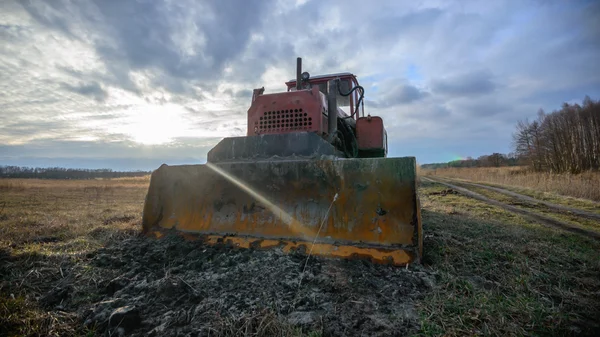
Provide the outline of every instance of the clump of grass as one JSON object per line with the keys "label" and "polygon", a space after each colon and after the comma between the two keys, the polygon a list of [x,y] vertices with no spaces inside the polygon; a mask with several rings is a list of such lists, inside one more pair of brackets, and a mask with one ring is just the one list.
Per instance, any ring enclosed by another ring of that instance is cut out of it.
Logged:
{"label": "clump of grass", "polygon": [[600,201],[600,172],[586,172],[579,174],[557,174],[541,172],[534,172],[522,167],[500,167],[496,168],[449,168],[422,170],[424,175],[429,175],[453,178],[458,178],[478,182],[484,182],[517,187],[525,187],[544,192],[548,192],[578,198],[583,198],[596,201]]}
{"label": "clump of grass", "polygon": [[5,213],[6,203],[5,201],[0,203],[0,221],[9,219],[8,218],[8,217]]}
{"label": "clump of grass", "polygon": [[22,191],[26,188],[24,183],[20,181],[15,181],[7,179],[0,179],[0,191]]}
{"label": "clump of grass", "polygon": [[213,322],[210,335],[223,337],[236,336],[287,336],[291,337],[310,336],[318,337],[323,333],[319,331],[312,331],[305,335],[301,329],[295,328],[286,322],[282,321],[273,311],[267,310],[262,310],[254,313],[240,316],[229,316],[225,317],[219,316],[213,319]]}
{"label": "clump of grass", "polygon": [[62,312],[53,312],[41,310],[23,297],[16,297],[10,295],[0,294],[0,336],[78,336],[82,332],[75,329],[77,319],[75,314]]}

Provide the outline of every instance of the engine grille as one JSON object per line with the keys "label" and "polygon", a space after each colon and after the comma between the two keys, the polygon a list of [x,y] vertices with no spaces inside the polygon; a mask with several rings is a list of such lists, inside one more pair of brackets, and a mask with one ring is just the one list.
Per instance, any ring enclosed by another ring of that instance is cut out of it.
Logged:
{"label": "engine grille", "polygon": [[257,125],[259,130],[263,133],[293,130],[307,130],[312,129],[312,118],[308,116],[309,115],[300,108],[298,109],[293,109],[270,111],[264,112]]}

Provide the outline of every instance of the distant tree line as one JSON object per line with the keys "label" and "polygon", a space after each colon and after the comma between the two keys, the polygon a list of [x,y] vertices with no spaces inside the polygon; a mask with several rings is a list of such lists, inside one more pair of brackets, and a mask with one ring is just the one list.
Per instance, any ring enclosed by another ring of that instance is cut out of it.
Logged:
{"label": "distant tree line", "polygon": [[587,95],[581,105],[564,103],[561,109],[548,114],[540,109],[538,113],[538,118],[531,122],[527,120],[518,122],[513,137],[515,151],[518,156],[522,157],[533,170],[557,173],[578,173],[589,170],[600,170],[600,102],[591,100]]}
{"label": "distant tree line", "polygon": [[586,96],[581,105],[564,103],[560,109],[547,114],[542,109],[538,111],[537,119],[533,121],[525,120],[518,121],[513,136],[513,144],[514,152],[506,155],[498,153],[482,156],[476,159],[470,158],[443,163],[423,164],[422,168],[475,167],[526,166],[535,171],[541,172],[564,173],[579,173],[589,170],[600,170],[600,101],[595,101]]}
{"label": "distant tree line", "polygon": [[85,179],[108,178],[134,177],[148,175],[152,172],[140,171],[132,171],[128,172],[114,171],[110,169],[77,169],[56,167],[46,168],[37,168],[13,166],[0,166],[0,177],[5,178],[27,178],[50,179]]}
{"label": "distant tree line", "polygon": [[451,161],[446,163],[440,163],[424,164],[420,166],[423,168],[429,169],[446,168],[451,167],[455,168],[468,167],[490,167],[513,166],[517,166],[522,164],[522,160],[513,153],[507,154],[493,153],[489,155],[484,155],[477,158],[476,159],[469,157],[467,159]]}

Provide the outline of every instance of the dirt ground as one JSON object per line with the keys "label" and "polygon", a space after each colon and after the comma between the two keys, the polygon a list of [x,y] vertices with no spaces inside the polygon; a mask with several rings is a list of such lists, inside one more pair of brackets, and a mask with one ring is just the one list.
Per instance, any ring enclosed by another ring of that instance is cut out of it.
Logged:
{"label": "dirt ground", "polygon": [[200,241],[187,241],[175,235],[158,240],[140,236],[141,210],[148,180],[126,180],[79,182],[11,180],[0,186],[0,336],[363,336],[514,335],[597,336],[600,328],[600,241],[536,223],[516,213],[464,195],[437,183],[422,182],[419,191],[423,208],[425,254],[423,264],[400,268],[375,264],[362,260],[352,261],[311,257],[304,275],[300,278],[307,255],[286,255],[278,250],[254,250],[206,246]]}
{"label": "dirt ground", "polygon": [[[96,325],[97,332],[121,327],[135,329],[133,336],[169,336],[184,335],[203,336],[215,331],[217,335],[229,330],[248,329],[269,335],[290,329],[330,336],[355,335],[397,336],[409,333],[417,328],[418,318],[412,302],[433,285],[431,277],[416,268],[409,270],[376,265],[362,261],[345,261],[311,258],[300,285],[300,275],[306,259],[305,255],[284,255],[278,250],[260,251],[241,249],[232,249],[205,246],[199,242],[187,242],[175,236],[159,242],[143,238],[133,238],[100,250],[93,256],[92,265],[101,269],[103,276],[98,282],[96,290],[103,299],[78,313],[88,326]],[[123,307],[137,312],[120,324],[110,319],[111,314]],[[68,292],[63,297],[68,300]]]}
{"label": "dirt ground", "polygon": [[[349,335],[394,336],[410,334],[418,328],[418,316],[413,304],[426,291],[432,288],[434,279],[418,266],[408,269],[373,264],[365,261],[346,261],[311,257],[300,285],[300,275],[306,259],[305,255],[285,255],[276,249],[264,251],[207,246],[200,241],[186,241],[174,235],[165,239],[157,240],[134,236],[89,253],[83,258],[89,265],[65,259],[59,262],[60,274],[46,286],[38,299],[44,310],[69,314],[95,335],[162,336],[184,336],[239,335],[246,331],[265,336],[276,335],[314,334],[320,336],[345,336]],[[32,256],[9,257],[5,252],[0,259],[1,268],[36,258]],[[93,271],[92,275],[85,275],[85,268]]]}

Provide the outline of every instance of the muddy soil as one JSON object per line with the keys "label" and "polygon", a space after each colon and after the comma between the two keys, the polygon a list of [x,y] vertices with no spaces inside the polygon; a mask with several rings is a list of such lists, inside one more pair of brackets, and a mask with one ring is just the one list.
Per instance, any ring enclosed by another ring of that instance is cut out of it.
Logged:
{"label": "muddy soil", "polygon": [[81,321],[86,327],[94,329],[99,335],[158,336],[176,336],[242,335],[246,332],[258,332],[264,334],[300,333],[327,336],[394,336],[410,334],[418,330],[418,317],[413,303],[433,287],[435,278],[428,274],[419,266],[404,268],[373,264],[363,260],[340,260],[311,257],[300,285],[299,280],[307,256],[302,254],[284,254],[278,250],[257,250],[207,246],[198,241],[189,242],[174,235],[160,240],[138,237],[125,240],[104,248],[89,256],[92,268],[100,270],[93,291],[94,301],[75,307],[69,307],[69,286],[56,288],[46,296],[61,298],[60,308],[67,311],[76,310]]}

